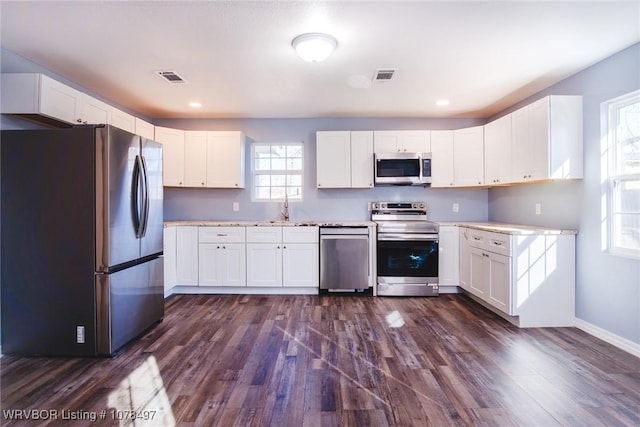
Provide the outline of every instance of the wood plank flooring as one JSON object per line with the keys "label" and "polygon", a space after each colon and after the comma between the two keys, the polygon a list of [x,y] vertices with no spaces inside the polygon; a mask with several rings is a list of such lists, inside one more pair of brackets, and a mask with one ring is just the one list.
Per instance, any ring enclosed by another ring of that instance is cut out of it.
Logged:
{"label": "wood plank flooring", "polygon": [[165,320],[111,359],[0,357],[1,424],[9,426],[50,425],[79,426],[96,425],[157,426],[531,426],[640,426],[640,360],[575,328],[518,329],[462,295],[444,295],[434,298],[378,298],[358,296],[275,296],[179,295],[167,299]]}

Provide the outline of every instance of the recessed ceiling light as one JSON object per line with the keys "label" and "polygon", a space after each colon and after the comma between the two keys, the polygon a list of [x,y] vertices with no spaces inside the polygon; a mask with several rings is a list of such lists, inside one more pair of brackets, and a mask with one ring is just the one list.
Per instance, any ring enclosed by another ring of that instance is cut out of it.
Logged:
{"label": "recessed ceiling light", "polygon": [[436,101],[436,105],[439,106],[446,106],[450,103],[448,99],[440,99]]}
{"label": "recessed ceiling light", "polygon": [[189,102],[189,107],[194,108],[198,108],[202,107],[202,105],[201,103],[196,101]]}
{"label": "recessed ceiling light", "polygon": [[331,35],[320,33],[307,33],[299,35],[293,39],[292,44],[293,47],[301,58],[310,62],[321,62],[331,55],[333,51],[337,46],[337,40]]}

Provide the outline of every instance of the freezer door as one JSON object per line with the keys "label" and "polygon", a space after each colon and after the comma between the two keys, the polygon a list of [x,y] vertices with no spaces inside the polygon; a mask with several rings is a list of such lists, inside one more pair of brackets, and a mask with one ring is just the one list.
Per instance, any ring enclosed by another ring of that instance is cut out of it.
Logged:
{"label": "freezer door", "polygon": [[95,127],[96,140],[96,272],[106,272],[111,267],[140,258],[140,241],[136,234],[136,221],[134,208],[139,197],[138,191],[135,187],[134,174],[140,151],[140,137],[120,129],[111,126]]}
{"label": "freezer door", "polygon": [[146,187],[146,199],[147,207],[143,225],[144,227],[144,234],[141,239],[141,257],[161,253],[163,250],[163,195],[162,172],[162,145],[154,141],[142,138],[141,140],[142,160],[144,166]]}
{"label": "freezer door", "polygon": [[97,355],[111,355],[134,338],[162,319],[164,315],[163,257],[160,257],[111,274],[96,274],[96,340]]}

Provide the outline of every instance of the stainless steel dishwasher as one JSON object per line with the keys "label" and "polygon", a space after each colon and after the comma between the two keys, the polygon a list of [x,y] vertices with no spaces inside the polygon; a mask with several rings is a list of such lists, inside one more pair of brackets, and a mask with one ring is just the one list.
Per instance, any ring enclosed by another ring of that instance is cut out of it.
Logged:
{"label": "stainless steel dishwasher", "polygon": [[367,227],[320,227],[320,289],[330,291],[359,291],[368,290],[369,286],[369,232]]}

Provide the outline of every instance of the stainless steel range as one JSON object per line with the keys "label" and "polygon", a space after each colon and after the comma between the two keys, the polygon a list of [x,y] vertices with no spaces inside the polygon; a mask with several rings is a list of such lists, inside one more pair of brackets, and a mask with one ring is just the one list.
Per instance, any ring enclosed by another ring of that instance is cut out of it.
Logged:
{"label": "stainless steel range", "polygon": [[370,202],[371,220],[377,223],[377,294],[383,296],[438,296],[438,273],[439,229],[438,224],[427,220],[427,208],[425,202]]}

